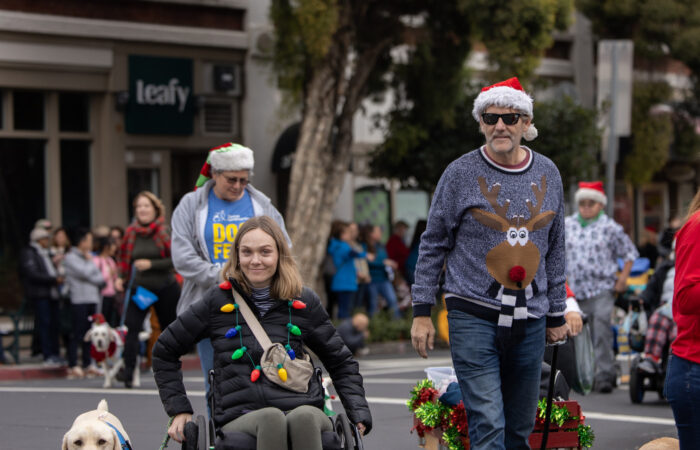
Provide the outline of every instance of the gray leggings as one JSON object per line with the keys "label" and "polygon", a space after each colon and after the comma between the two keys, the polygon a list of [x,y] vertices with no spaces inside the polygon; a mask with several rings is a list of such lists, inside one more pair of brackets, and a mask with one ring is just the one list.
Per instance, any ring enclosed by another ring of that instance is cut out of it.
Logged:
{"label": "gray leggings", "polygon": [[296,408],[285,415],[281,410],[271,407],[264,408],[244,414],[222,427],[223,431],[243,432],[257,437],[257,450],[283,450],[288,448],[287,437],[288,435],[291,450],[322,450],[321,432],[333,430],[331,421],[321,409],[308,405],[304,405]]}

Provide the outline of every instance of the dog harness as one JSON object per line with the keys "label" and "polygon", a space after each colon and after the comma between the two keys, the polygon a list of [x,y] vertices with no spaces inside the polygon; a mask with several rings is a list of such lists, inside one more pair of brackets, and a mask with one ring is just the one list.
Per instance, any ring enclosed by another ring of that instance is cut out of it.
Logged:
{"label": "dog harness", "polygon": [[106,421],[103,422],[113,429],[116,433],[118,437],[122,450],[133,450],[128,440],[126,440],[122,434],[115,426],[110,423]]}

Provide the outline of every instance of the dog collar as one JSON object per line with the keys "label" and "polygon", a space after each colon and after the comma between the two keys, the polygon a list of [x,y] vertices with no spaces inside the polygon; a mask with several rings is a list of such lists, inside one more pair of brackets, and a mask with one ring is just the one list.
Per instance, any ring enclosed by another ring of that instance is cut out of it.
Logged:
{"label": "dog collar", "polygon": [[116,433],[118,437],[122,450],[133,450],[129,442],[129,441],[126,440],[122,434],[115,426],[110,423],[106,421],[103,422],[113,429]]}

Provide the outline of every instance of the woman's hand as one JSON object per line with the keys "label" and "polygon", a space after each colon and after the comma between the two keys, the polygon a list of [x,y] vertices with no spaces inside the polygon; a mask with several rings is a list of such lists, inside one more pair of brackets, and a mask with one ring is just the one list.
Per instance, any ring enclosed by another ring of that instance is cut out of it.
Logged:
{"label": "woman's hand", "polygon": [[565,316],[565,320],[569,327],[568,336],[572,337],[577,335],[581,332],[583,325],[582,318],[581,314],[575,311],[569,311]]}
{"label": "woman's hand", "polygon": [[138,259],[133,262],[133,264],[137,270],[142,271],[142,272],[148,270],[152,267],[152,262],[148,259]]}
{"label": "woman's hand", "polygon": [[115,281],[115,290],[118,292],[122,292],[124,289],[123,283],[123,279],[121,278],[117,278]]}
{"label": "woman's hand", "polygon": [[391,259],[385,259],[384,262],[385,265],[390,267],[395,270],[398,269],[398,263],[395,261]]}
{"label": "woman's hand", "polygon": [[192,414],[186,413],[180,413],[174,417],[173,421],[168,429],[168,435],[174,440],[180,444],[184,439],[184,428],[186,423],[192,420]]}
{"label": "woman's hand", "polygon": [[358,422],[356,425],[357,428],[360,434],[360,435],[364,435],[366,430],[366,429],[365,425],[361,422]]}
{"label": "woman's hand", "polygon": [[366,255],[366,259],[370,262],[374,262],[376,255],[373,253],[369,253],[369,251]]}

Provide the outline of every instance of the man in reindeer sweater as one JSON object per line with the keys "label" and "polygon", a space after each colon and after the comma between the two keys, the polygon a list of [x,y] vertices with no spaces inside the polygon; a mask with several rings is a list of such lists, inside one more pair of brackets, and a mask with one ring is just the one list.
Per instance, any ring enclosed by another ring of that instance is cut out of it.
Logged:
{"label": "man in reindeer sweater", "polygon": [[566,295],[563,191],[559,172],[551,160],[520,144],[521,138],[532,140],[538,135],[533,123],[533,101],[515,77],[506,81],[484,88],[474,102],[473,115],[485,137],[485,145],[462,156],[448,166],[439,181],[429,213],[427,228],[422,236],[412,290],[414,318],[411,332],[413,345],[421,357],[427,357],[427,349],[432,349],[435,331],[430,318],[431,307],[435,304],[441,270],[446,269],[444,286],[452,357],[467,412],[471,449],[527,449],[529,435],[534,427],[540,380],[541,363],[546,341],[553,342],[564,339],[568,330],[564,317]]}

